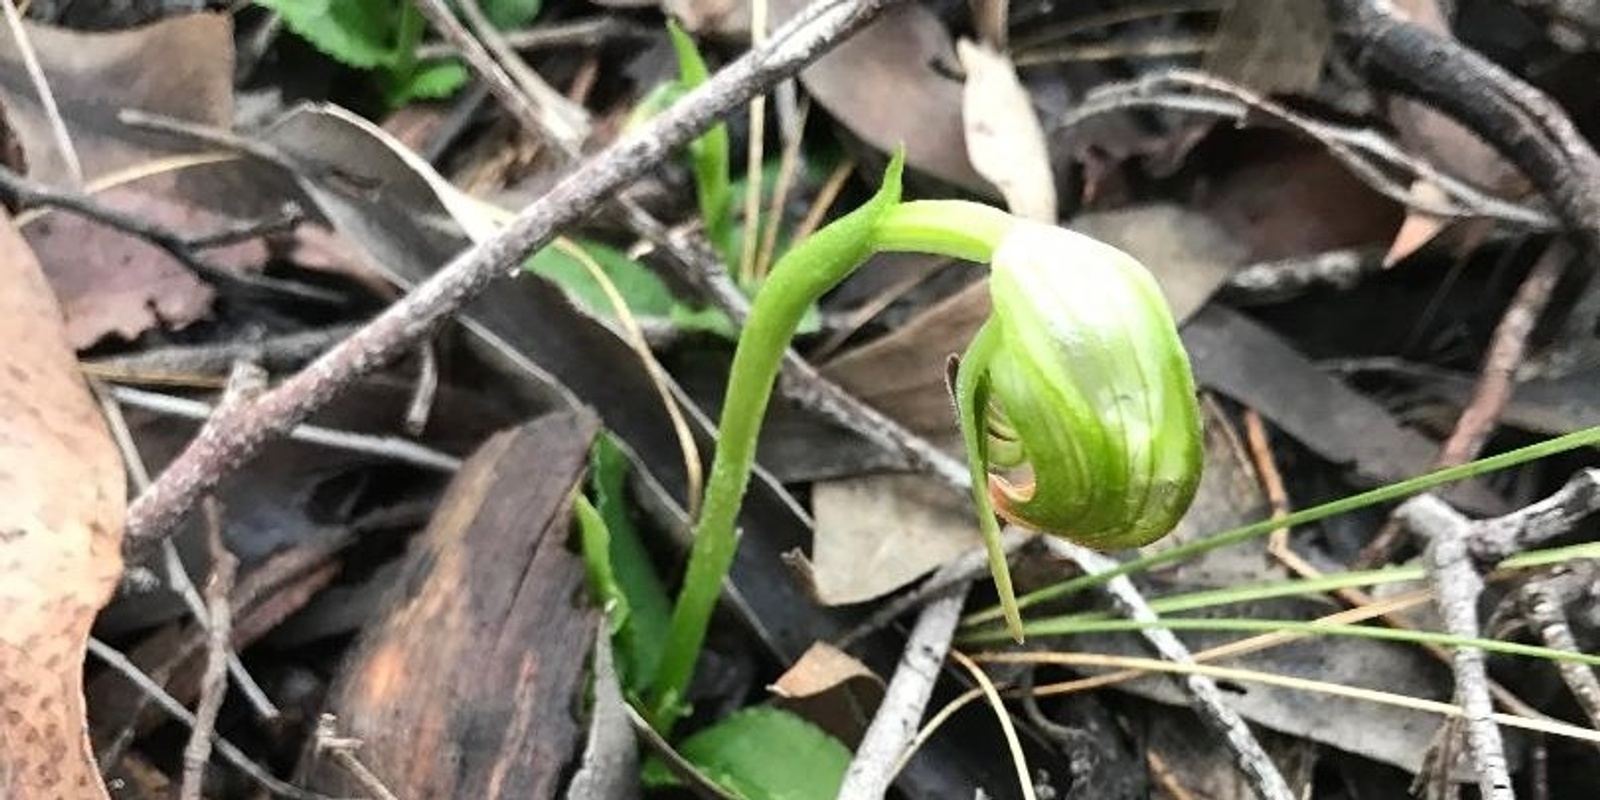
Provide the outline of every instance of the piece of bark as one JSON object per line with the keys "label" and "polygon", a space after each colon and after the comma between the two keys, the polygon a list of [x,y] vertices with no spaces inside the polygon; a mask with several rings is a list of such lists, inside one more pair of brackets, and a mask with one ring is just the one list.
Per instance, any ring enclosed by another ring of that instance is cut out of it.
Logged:
{"label": "piece of bark", "polygon": [[[580,559],[566,548],[572,490],[583,475],[597,423],[588,414],[560,412],[493,436],[459,471],[428,528],[414,544],[379,617],[369,624],[336,680],[327,705],[343,733],[366,742],[356,756],[398,797],[550,798],[557,796],[562,777],[581,752],[583,729],[575,715],[583,704],[584,670],[596,628],[596,616],[583,599],[584,572]],[[328,764],[316,764],[312,783],[320,790],[347,795],[357,789]]]}

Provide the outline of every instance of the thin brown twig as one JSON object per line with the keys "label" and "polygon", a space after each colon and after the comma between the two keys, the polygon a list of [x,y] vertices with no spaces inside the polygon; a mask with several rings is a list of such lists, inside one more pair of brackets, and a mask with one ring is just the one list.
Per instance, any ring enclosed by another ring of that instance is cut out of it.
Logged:
{"label": "thin brown twig", "polygon": [[[135,490],[142,491],[152,482],[146,465],[120,406],[107,387],[97,381],[90,381],[91,386],[113,439],[120,452],[131,483]],[[177,594],[201,628],[208,627],[206,606],[181,560],[170,538],[161,544],[168,586]],[[275,720],[281,715],[279,710],[244,665],[235,652],[229,650],[227,666],[242,694],[261,720]]]}
{"label": "thin brown twig", "polygon": [[183,754],[183,771],[179,794],[180,800],[201,800],[205,768],[210,758],[215,725],[226,691],[232,620],[230,597],[238,563],[223,541],[221,505],[211,495],[202,503],[206,524],[207,537],[212,559],[212,568],[205,592],[209,611],[207,643],[207,658],[201,682],[200,696],[195,713],[195,722]]}
{"label": "thin brown twig", "polygon": [[[1435,469],[1459,465],[1476,458],[1495,428],[1513,393],[1515,371],[1524,359],[1532,331],[1548,304],[1556,285],[1573,257],[1570,247],[1558,241],[1550,245],[1536,262],[1522,282],[1495,329],[1471,398],[1459,416],[1454,430],[1443,446],[1433,465]],[[1387,563],[1399,541],[1399,527],[1392,517],[1363,549],[1356,561],[1357,568]]]}
{"label": "thin brown twig", "polygon": [[[120,652],[99,640],[91,638],[87,650],[120,674],[171,716],[187,727],[195,725],[194,715]],[[333,800],[326,796],[300,788],[275,777],[267,768],[253,761],[238,748],[226,739],[213,733],[215,750],[226,760],[270,793],[293,800]]]}
{"label": "thin brown twig", "polygon": [[[595,47],[614,40],[647,40],[654,32],[645,27],[623,19],[607,14],[593,18],[553,23],[523,30],[504,32],[503,37],[507,45],[518,51],[528,51],[569,47]],[[417,58],[423,60],[452,57],[460,52],[448,42],[426,42],[416,49]]]}
{"label": "thin brown twig", "polygon": [[314,736],[316,754],[327,756],[355,781],[357,785],[378,800],[400,800],[384,783],[381,779],[360,761],[354,753],[362,744],[362,740],[338,736],[335,717],[331,714],[322,714],[319,718]]}
{"label": "thin brown twig", "polygon": [[[489,50],[480,30],[477,37],[462,23],[444,0],[418,0],[416,6],[433,28],[453,46],[475,74],[484,80],[489,89],[518,121],[524,130],[538,132],[568,158],[577,158],[587,134],[587,122],[552,108],[551,103],[571,104],[540,81],[550,96],[531,94]],[[521,60],[511,52],[517,64]]]}
{"label": "thin brown twig", "polygon": [[[322,303],[341,304],[346,300],[340,294],[305,284],[261,276],[236,273],[211,264],[196,254],[193,239],[110,207],[77,192],[54,189],[0,166],[0,193],[5,193],[16,208],[21,209],[43,206],[65,209],[156,246],[199,275],[223,287],[251,288]],[[203,248],[211,246],[203,235],[198,237]]]}
{"label": "thin brown twig", "polygon": [[[1196,673],[1186,673],[1180,679],[1201,719],[1222,738],[1237,767],[1258,797],[1264,800],[1295,800],[1295,794],[1239,713],[1227,702],[1212,678]],[[1116,577],[1106,584],[1106,589],[1121,612],[1132,620],[1157,621],[1157,615],[1125,575]],[[1045,537],[1046,545],[1074,560],[1089,574],[1098,574],[1117,566],[1115,561],[1097,552],[1058,537]],[[1162,628],[1147,628],[1140,631],[1162,659],[1179,664],[1193,665],[1197,662],[1186,645],[1169,630]]]}

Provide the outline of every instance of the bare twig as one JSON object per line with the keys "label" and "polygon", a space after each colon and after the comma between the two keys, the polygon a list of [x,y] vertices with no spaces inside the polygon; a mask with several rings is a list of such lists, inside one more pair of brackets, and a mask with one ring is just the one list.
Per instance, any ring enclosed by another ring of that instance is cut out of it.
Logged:
{"label": "bare twig", "polygon": [[[195,240],[105,205],[77,192],[58,190],[22,176],[4,167],[0,167],[0,191],[9,196],[18,208],[45,206],[68,210],[154,245],[196,273],[224,287],[252,288],[323,303],[342,304],[345,300],[341,294],[301,283],[233,272],[211,264],[196,254]],[[206,247],[213,246],[206,241],[210,235],[195,237]]]}
{"label": "bare twig", "polygon": [[[1458,418],[1456,426],[1434,463],[1436,469],[1459,465],[1476,458],[1496,426],[1512,395],[1515,369],[1522,363],[1532,330],[1548,304],[1554,288],[1573,256],[1570,248],[1559,241],[1550,245],[1525,277],[1496,327],[1471,399]],[[1358,564],[1370,566],[1387,562],[1398,539],[1399,527],[1392,518],[1366,546],[1358,557]]]}
{"label": "bare twig", "polygon": [[56,101],[24,26],[14,0],[3,0],[0,4],[10,31],[49,124],[59,154],[70,178],[73,187],[82,187],[86,181],[80,160]]}
{"label": "bare twig", "polygon": [[929,603],[919,616],[880,706],[856,751],[838,795],[839,800],[880,800],[894,779],[894,768],[901,754],[914,737],[935,684],[966,599],[966,586],[961,584],[956,590]]}
{"label": "bare twig", "polygon": [[[1202,674],[1186,673],[1182,680],[1202,720],[1222,737],[1235,762],[1257,795],[1264,800],[1294,800],[1294,793],[1240,715],[1228,704],[1212,679]],[[1134,620],[1153,621],[1159,618],[1126,576],[1118,576],[1105,585],[1120,612]],[[1115,561],[1099,553],[1058,537],[1043,537],[1047,546],[1073,560],[1089,574],[1098,574],[1117,566]],[[1169,630],[1162,628],[1145,628],[1140,632],[1163,659],[1180,664],[1196,664],[1195,659],[1187,647]]]}
{"label": "bare twig", "polygon": [[337,735],[335,716],[323,713],[319,718],[315,733],[315,750],[318,755],[326,755],[347,774],[364,790],[370,793],[377,800],[398,800],[397,796],[367,767],[356,757],[355,752],[362,744],[361,740]]}
{"label": "bare twig", "polygon": [[[1559,594],[1548,579],[1542,576],[1534,576],[1519,591],[1519,604],[1531,628],[1548,647],[1572,652],[1583,652],[1573,635]],[[1600,730],[1600,679],[1596,678],[1593,668],[1585,664],[1565,660],[1554,663],[1569,690],[1594,727]]]}
{"label": "bare twig", "polygon": [[[288,429],[286,437],[294,440],[386,458],[441,472],[455,472],[460,466],[460,459],[398,437],[369,435],[305,424],[300,424]],[[157,412],[207,422],[201,433],[202,437],[214,420],[229,413],[226,404],[215,408],[204,402],[125,387],[112,387],[109,394],[119,402]]]}
{"label": "bare twig", "polygon": [[1589,264],[1600,264],[1600,157],[1554,101],[1533,86],[1451,38],[1434,33],[1403,18],[1388,0],[1328,0],[1330,14],[1341,32],[1353,43],[1360,62],[1379,71],[1403,92],[1424,101],[1472,130],[1514,164],[1549,201],[1555,213],[1579,239]]}
{"label": "bare twig", "polygon": [[[1467,639],[1481,636],[1477,603],[1484,584],[1468,552],[1468,542],[1471,537],[1471,522],[1433,495],[1421,495],[1403,504],[1396,515],[1410,530],[1427,537],[1430,580],[1435,590],[1435,602],[1447,632]],[[1487,800],[1510,800],[1514,797],[1500,729],[1496,723],[1483,650],[1473,647],[1456,647],[1453,658],[1457,701],[1462,708],[1472,762],[1476,770],[1481,796]]]}
{"label": "bare twig", "polygon": [[206,600],[209,608],[207,660],[202,678],[200,698],[195,713],[195,722],[183,755],[183,773],[179,797],[183,800],[200,800],[205,768],[211,753],[216,720],[226,693],[232,619],[230,597],[238,562],[223,542],[221,505],[209,495],[203,504],[208,539],[212,560],[212,572],[206,588]]}
{"label": "bare twig", "polygon": [[[1519,205],[1486,193],[1464,181],[1444,173],[1425,160],[1409,154],[1374,130],[1315,119],[1217,76],[1197,71],[1177,69],[1154,73],[1132,81],[1102,85],[1060,119],[1060,128],[1070,128],[1098,115],[1127,108],[1156,108],[1225,117],[1242,123],[1250,120],[1252,112],[1274,119],[1318,142],[1369,186],[1393,201],[1430,215],[1448,218],[1482,216],[1536,230],[1548,230],[1557,226],[1556,220],[1544,211]],[[1408,185],[1417,178],[1436,184],[1453,202],[1447,204],[1434,203],[1411,192]],[[1388,174],[1398,169],[1400,176]]]}
{"label": "bare twig", "polygon": [[202,493],[256,452],[268,437],[284,432],[358,378],[397,357],[497,277],[502,276],[527,253],[548,244],[560,227],[571,223],[753,95],[794,72],[867,23],[896,0],[824,0],[808,8],[775,33],[765,46],[753,49],[717,73],[707,83],[621,141],[579,167],[543,197],[526,208],[494,238],[472,247],[317,361],[246,406],[211,421],[150,489],[133,501],[127,517],[126,548],[137,558],[171,529]]}
{"label": "bare twig", "polygon": [[1498,518],[1480,521],[1470,545],[1474,557],[1488,564],[1530,548],[1569,531],[1579,521],[1600,509],[1600,470],[1585,469],[1572,476],[1562,488],[1550,497]]}
{"label": "bare twig", "polygon": [[438,390],[440,377],[437,350],[432,342],[424,341],[418,348],[418,368],[412,396],[405,413],[404,428],[407,433],[414,437],[422,435],[426,428]]}
{"label": "bare twig", "polygon": [[1465,463],[1478,456],[1513,394],[1515,369],[1523,362],[1530,335],[1549,302],[1553,291],[1573,256],[1571,248],[1558,241],[1550,245],[1527,274],[1495,329],[1472,399],[1460,415],[1453,433],[1444,445],[1435,466],[1441,468]]}
{"label": "bare twig", "polygon": [[128,354],[91,360],[81,364],[84,372],[96,378],[112,382],[147,383],[191,381],[200,377],[225,377],[234,361],[245,359],[259,364],[270,371],[297,369],[358,329],[356,325],[338,325],[324,328],[252,340],[234,341],[200,345],[156,348]]}
{"label": "bare twig", "polygon": [[[151,481],[147,468],[120,407],[106,387],[96,382],[90,382],[113,439],[122,455],[132,486],[140,492],[148,487]],[[209,615],[205,604],[182,562],[175,545],[168,539],[162,542],[162,553],[168,586],[177,594],[200,627],[207,628]],[[265,721],[279,718],[280,712],[234,651],[228,653],[228,668],[242,693],[258,716]]]}
{"label": "bare twig", "polygon": [[[569,47],[593,47],[615,40],[647,40],[654,32],[630,21],[608,14],[592,18],[554,23],[524,30],[506,32],[502,35],[507,45],[518,51],[528,51]],[[459,52],[447,42],[428,42],[418,47],[416,52],[419,59],[448,58]]]}
{"label": "bare twig", "polygon": [[[122,653],[92,637],[87,650],[119,673],[171,716],[187,727],[195,726],[195,717],[164,689],[146,675]],[[333,800],[323,795],[305,790],[276,778],[264,767],[256,763],[225,738],[213,734],[214,746],[222,757],[272,794],[294,800]]]}
{"label": "bare twig", "polygon": [[[476,74],[485,79],[491,91],[518,120],[524,129],[540,132],[546,140],[569,158],[577,157],[587,136],[587,121],[578,109],[524,66],[515,77],[509,70],[512,64],[521,65],[520,57],[508,48],[502,48],[510,62],[498,61],[480,37],[475,37],[456,17],[445,0],[418,0],[416,6],[429,22],[460,54]],[[481,21],[484,28],[492,29],[476,3],[461,3],[463,11],[476,29]]]}

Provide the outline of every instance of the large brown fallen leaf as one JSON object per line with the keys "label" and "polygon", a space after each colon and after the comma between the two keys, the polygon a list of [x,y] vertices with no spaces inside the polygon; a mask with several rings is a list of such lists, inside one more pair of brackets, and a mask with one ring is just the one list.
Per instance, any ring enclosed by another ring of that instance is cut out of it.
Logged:
{"label": "large brown fallen leaf", "polygon": [[[801,82],[812,97],[854,134],[883,152],[903,145],[907,162],[913,168],[972,191],[987,194],[993,190],[973,167],[967,154],[962,119],[963,83],[940,71],[959,64],[949,31],[933,10],[913,2],[884,11],[879,20],[837,46],[800,73]],[[785,21],[809,5],[803,0],[774,0],[772,7],[774,22]]]}
{"label": "large brown fallen leaf", "polygon": [[82,687],[82,666],[91,622],[112,591],[119,574],[125,488],[121,463],[64,337],[59,309],[34,257],[8,218],[0,220],[0,342],[0,447],[0,794],[7,798],[98,798],[106,795],[87,742]]}

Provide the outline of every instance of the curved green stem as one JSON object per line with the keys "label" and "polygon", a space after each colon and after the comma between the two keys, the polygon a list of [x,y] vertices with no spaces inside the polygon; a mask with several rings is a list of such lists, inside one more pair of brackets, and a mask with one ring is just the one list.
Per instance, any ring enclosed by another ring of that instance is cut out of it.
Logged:
{"label": "curved green stem", "polygon": [[899,157],[895,158],[877,195],[870,202],[817,232],[780,259],[757,295],[735,351],[718,431],[717,449],[680,594],[671,619],[667,641],[647,704],[646,715],[656,729],[666,735],[685,710],[684,696],[737,546],[737,518],[752,469],[759,431],[784,352],[808,308],[876,251],[891,250],[926,252],[986,262],[1013,221],[1006,213],[974,203],[950,201],[899,202]]}
{"label": "curved green stem", "polygon": [[1017,222],[1009,213],[983,204],[956,200],[923,200],[898,204],[882,215],[874,229],[874,235],[879,249],[884,251],[928,253],[962,259],[988,265],[997,245]]}

